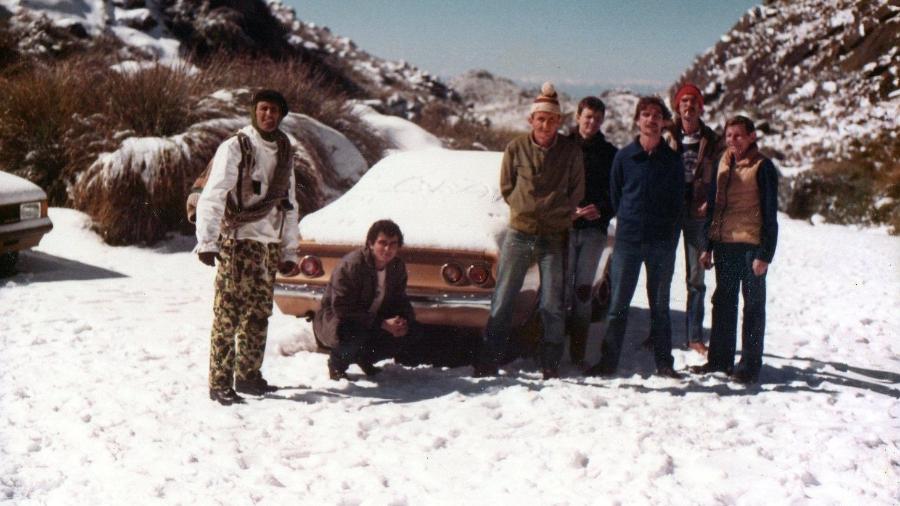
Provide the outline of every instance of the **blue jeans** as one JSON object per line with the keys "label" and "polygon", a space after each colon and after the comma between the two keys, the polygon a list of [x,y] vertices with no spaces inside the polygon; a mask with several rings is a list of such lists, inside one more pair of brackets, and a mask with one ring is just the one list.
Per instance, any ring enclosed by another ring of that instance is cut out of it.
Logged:
{"label": "blue jeans", "polygon": [[653,344],[656,369],[673,366],[669,304],[670,288],[674,270],[675,250],[677,245],[677,241],[657,241],[648,243],[617,241],[613,252],[611,277],[612,291],[608,319],[608,327],[601,346],[601,368],[605,373],[612,374],[617,369],[626,330],[630,303],[634,293],[642,264],[646,270],[646,288],[649,302],[651,323],[650,334]]}
{"label": "blue jeans", "polygon": [[686,338],[688,343],[696,342],[703,343],[703,328],[705,296],[706,289],[705,282],[705,269],[700,265],[699,256],[705,250],[704,229],[705,220],[696,220],[690,217],[686,209],[683,221],[683,233],[686,275],[687,301],[685,314]]}
{"label": "blue jeans", "polygon": [[764,340],[766,291],[765,274],[757,277],[752,271],[752,264],[757,252],[757,247],[749,244],[736,244],[716,243],[713,252],[715,265],[716,287],[712,300],[712,329],[708,354],[708,362],[715,368],[728,371],[733,366],[736,347],[736,333],[739,290],[743,296],[742,349],[739,367],[754,375],[758,374],[761,367]]}
{"label": "blue jeans", "polygon": [[541,345],[541,366],[547,368],[557,368],[561,357],[564,335],[564,283],[563,260],[565,252],[565,233],[546,235],[532,235],[509,229],[501,249],[497,283],[492,296],[490,316],[487,323],[480,360],[484,364],[497,364],[501,362],[510,339],[511,323],[515,303],[529,268],[536,259],[540,273],[540,299],[539,312],[543,325],[543,335]]}
{"label": "blue jeans", "polygon": [[566,283],[566,296],[567,306],[571,308],[569,319],[570,356],[573,362],[581,362],[584,358],[586,341],[591,320],[592,310],[592,298],[593,286],[597,270],[607,239],[605,229],[597,227],[578,229],[571,229],[569,237],[568,268]]}

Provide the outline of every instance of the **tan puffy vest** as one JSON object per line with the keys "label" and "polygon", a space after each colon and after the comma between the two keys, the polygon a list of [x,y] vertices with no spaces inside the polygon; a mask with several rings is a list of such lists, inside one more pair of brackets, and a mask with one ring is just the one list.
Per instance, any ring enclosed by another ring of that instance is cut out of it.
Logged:
{"label": "tan puffy vest", "polygon": [[743,243],[759,245],[762,222],[759,188],[757,182],[757,172],[765,159],[755,150],[742,161],[734,162],[734,157],[730,149],[724,153],[719,163],[716,175],[716,190],[714,215],[709,231],[709,240],[727,243]]}

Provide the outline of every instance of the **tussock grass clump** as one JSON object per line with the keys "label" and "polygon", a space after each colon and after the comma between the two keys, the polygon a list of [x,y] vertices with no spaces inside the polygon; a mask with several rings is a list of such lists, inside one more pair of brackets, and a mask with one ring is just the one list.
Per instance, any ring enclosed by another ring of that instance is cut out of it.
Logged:
{"label": "tussock grass clump", "polygon": [[[165,237],[169,231],[191,231],[184,217],[184,200],[195,177],[202,171],[222,140],[249,122],[251,91],[263,87],[276,89],[284,93],[294,111],[307,114],[345,134],[356,145],[370,165],[381,158],[386,147],[351,111],[345,98],[299,61],[282,62],[225,56],[205,60],[204,67],[144,64],[112,69],[106,56],[100,52],[88,52],[51,65],[35,60],[0,73],[0,84],[6,92],[0,95],[0,156],[4,169],[25,176],[47,190],[52,206],[70,205],[91,215],[96,230],[111,244],[152,243]],[[298,146],[295,155],[302,211],[310,212],[321,207],[325,200],[320,185],[333,171],[322,148],[309,139]],[[233,99],[210,99],[218,90],[243,91],[225,94]]]}
{"label": "tussock grass clump", "polygon": [[424,106],[417,124],[439,138],[452,149],[471,150],[485,150],[502,151],[513,138],[522,133],[511,129],[493,128],[460,118],[452,115],[446,106],[435,103]]}

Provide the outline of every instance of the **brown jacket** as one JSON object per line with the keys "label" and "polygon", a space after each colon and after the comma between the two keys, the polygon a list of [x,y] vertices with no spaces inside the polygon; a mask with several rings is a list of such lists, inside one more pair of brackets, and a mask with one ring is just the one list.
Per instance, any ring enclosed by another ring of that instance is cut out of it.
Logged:
{"label": "brown jacket", "polygon": [[759,245],[762,226],[762,210],[760,204],[760,189],[757,182],[759,169],[765,159],[756,151],[746,159],[737,162],[729,149],[719,162],[716,178],[716,185],[719,190],[715,196],[714,212],[709,233],[709,240],[726,243],[741,243]]}
{"label": "brown jacket", "polygon": [[584,196],[584,179],[583,158],[581,146],[569,139],[557,134],[554,144],[547,150],[535,144],[530,133],[516,138],[506,147],[501,167],[500,190],[510,209],[510,227],[520,232],[539,235],[566,232],[571,226],[574,209]]}
{"label": "brown jacket", "polygon": [[321,309],[317,312],[313,323],[316,339],[325,346],[331,348],[337,345],[342,328],[379,330],[382,320],[396,316],[402,316],[412,325],[416,319],[406,291],[407,285],[407,274],[405,264],[399,257],[395,257],[386,267],[385,286],[385,294],[381,305],[376,314],[368,312],[375,298],[378,284],[376,268],[370,250],[366,248],[360,248],[344,256],[340,263],[333,273],[321,301]]}
{"label": "brown jacket", "polygon": [[[695,167],[693,180],[686,192],[686,205],[691,218],[701,220],[707,216],[704,207],[716,164],[724,149],[724,144],[719,136],[706,124],[700,121],[700,140],[697,163]],[[682,142],[684,135],[681,125],[680,118],[676,117],[674,124],[665,131],[663,136],[671,148],[680,155],[682,151]]]}

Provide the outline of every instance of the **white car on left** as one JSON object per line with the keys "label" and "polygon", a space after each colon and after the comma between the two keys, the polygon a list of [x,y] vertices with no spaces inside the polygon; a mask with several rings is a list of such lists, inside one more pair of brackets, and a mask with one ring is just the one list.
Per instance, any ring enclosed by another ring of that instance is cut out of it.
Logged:
{"label": "white car on left", "polygon": [[20,251],[36,246],[44,235],[52,229],[52,224],[48,216],[48,202],[46,193],[38,186],[27,180],[9,173],[0,171],[0,274],[12,273]]}

